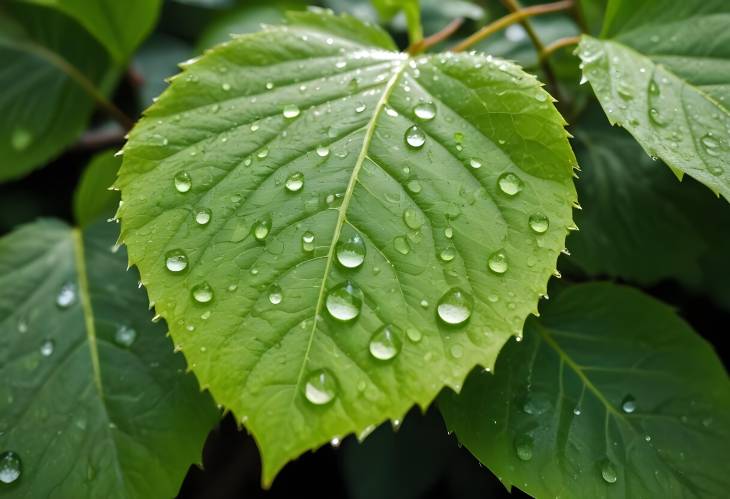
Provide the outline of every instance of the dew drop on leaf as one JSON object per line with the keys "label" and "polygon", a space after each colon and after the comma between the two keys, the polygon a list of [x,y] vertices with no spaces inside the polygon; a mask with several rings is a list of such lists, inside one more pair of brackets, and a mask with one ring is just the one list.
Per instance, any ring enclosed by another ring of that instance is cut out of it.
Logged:
{"label": "dew drop on leaf", "polygon": [[0,456],[0,482],[7,484],[15,482],[20,476],[22,472],[22,463],[18,454],[12,451],[4,451]]}
{"label": "dew drop on leaf", "polygon": [[285,184],[286,189],[290,192],[297,192],[301,190],[304,184],[304,176],[302,172],[294,172],[287,177]]}
{"label": "dew drop on leaf", "polygon": [[406,130],[404,138],[407,144],[412,148],[416,149],[420,149],[425,143],[426,137],[423,131],[417,126],[413,125]]}
{"label": "dew drop on leaf", "polygon": [[420,342],[422,338],[422,334],[420,330],[413,328],[408,328],[406,331],[406,335],[408,339],[415,343],[416,343]]}
{"label": "dew drop on leaf", "polygon": [[23,151],[28,148],[33,141],[33,137],[29,131],[25,129],[21,128],[16,128],[13,132],[11,136],[11,144],[13,148],[17,151]]}
{"label": "dew drop on leaf", "polygon": [[410,245],[405,237],[401,236],[397,236],[394,240],[394,248],[400,253],[404,255],[408,254],[410,251]]}
{"label": "dew drop on leaf", "polygon": [[420,182],[417,180],[413,179],[413,180],[408,181],[407,186],[408,190],[411,192],[416,194],[421,192],[422,188]]}
{"label": "dew drop on leaf", "polygon": [[197,303],[204,304],[211,302],[213,300],[214,294],[213,290],[207,282],[203,282],[196,285],[192,288],[191,295],[192,297]]}
{"label": "dew drop on leaf", "polygon": [[452,261],[455,257],[456,253],[454,248],[450,246],[445,248],[439,253],[439,257],[443,262],[448,262]]}
{"label": "dew drop on leaf", "polygon": [[601,462],[601,475],[604,481],[610,484],[616,483],[618,476],[617,478],[617,473],[615,467],[611,461],[606,459]]}
{"label": "dew drop on leaf", "polygon": [[523,183],[521,179],[516,175],[512,173],[504,173],[499,177],[498,182],[499,189],[505,194],[509,196],[514,196],[518,194],[523,188]]}
{"label": "dew drop on leaf", "polygon": [[483,163],[479,160],[475,158],[472,158],[469,163],[472,169],[477,169],[481,168],[482,164]]}
{"label": "dew drop on leaf", "polygon": [[700,140],[704,149],[708,155],[714,156],[718,156],[720,153],[720,142],[710,133],[703,136]]}
{"label": "dew drop on leaf", "polygon": [[366,105],[362,103],[359,103],[356,107],[355,109],[356,113],[361,113],[365,111],[366,109]]}
{"label": "dew drop on leaf", "polygon": [[206,225],[210,222],[212,214],[211,210],[207,208],[201,208],[196,212],[195,216],[195,220],[198,225]]}
{"label": "dew drop on leaf", "polygon": [[310,231],[306,231],[302,236],[302,250],[306,252],[312,252],[315,248],[315,234]]}
{"label": "dew drop on leaf", "polygon": [[325,368],[314,372],[308,377],[304,387],[304,395],[309,402],[316,405],[323,405],[329,403],[335,398],[337,391],[337,383],[333,374]]}
{"label": "dew drop on leaf", "polygon": [[290,119],[296,118],[300,114],[300,110],[298,106],[294,104],[290,104],[285,106],[282,113],[285,118]]}
{"label": "dew drop on leaf", "polygon": [[320,157],[324,158],[329,156],[330,152],[330,150],[328,146],[318,146],[316,150],[317,155]]}
{"label": "dew drop on leaf", "polygon": [[413,107],[413,111],[416,117],[423,121],[429,121],[435,118],[436,114],[436,108],[434,104],[430,102],[422,102]]}
{"label": "dew drop on leaf", "polygon": [[473,297],[458,287],[455,287],[448,290],[439,300],[437,306],[437,312],[440,319],[444,322],[451,325],[458,325],[464,323],[471,315],[473,307]]}
{"label": "dew drop on leaf", "polygon": [[174,185],[176,190],[181,193],[185,193],[191,190],[192,184],[192,180],[190,176],[187,172],[181,172],[176,174],[174,178]]}
{"label": "dew drop on leaf", "polygon": [[62,285],[56,298],[56,304],[59,308],[64,309],[68,308],[75,303],[77,298],[76,287],[73,283],[68,282]]}
{"label": "dew drop on leaf", "polygon": [[628,394],[623,400],[621,404],[621,407],[624,413],[629,413],[627,414],[633,413],[636,409],[636,401],[634,397]]}
{"label": "dew drop on leaf", "polygon": [[403,211],[403,219],[405,224],[411,229],[416,230],[420,228],[423,224],[423,219],[420,214],[415,208],[410,207]]}
{"label": "dew drop on leaf", "polygon": [[366,246],[361,236],[357,233],[353,233],[344,239],[340,239],[337,243],[335,251],[338,263],[346,268],[351,269],[357,268],[361,266],[366,256]]}
{"label": "dew drop on leaf", "polygon": [[281,287],[277,284],[272,284],[268,290],[268,297],[270,304],[277,305],[281,303],[283,299],[283,293]]}
{"label": "dew drop on leaf", "polygon": [[453,345],[450,349],[450,354],[456,359],[460,359],[463,355],[463,348],[462,346],[457,344],[458,345]]}
{"label": "dew drop on leaf", "polygon": [[114,339],[115,343],[123,347],[128,348],[132,346],[136,339],[137,335],[136,330],[126,325],[118,325],[115,332]]}
{"label": "dew drop on leaf", "polygon": [[379,360],[390,360],[397,356],[400,351],[402,344],[401,336],[402,332],[397,326],[390,324],[386,324],[378,329],[373,335],[370,340],[369,346],[369,350],[372,356]]}
{"label": "dew drop on leaf", "polygon": [[167,252],[165,256],[165,263],[166,267],[170,272],[177,273],[183,272],[187,268],[188,264],[188,260],[187,256],[183,251],[179,249],[175,249]]}
{"label": "dew drop on leaf", "polygon": [[549,226],[549,221],[548,217],[541,213],[537,213],[529,216],[529,225],[532,231],[538,234],[543,234],[548,230]]}
{"label": "dew drop on leaf", "polygon": [[334,318],[341,321],[350,321],[359,316],[364,298],[362,291],[354,282],[348,280],[336,286],[329,291],[327,295],[325,304],[330,315]]}
{"label": "dew drop on leaf", "polygon": [[263,219],[256,222],[253,226],[251,230],[252,234],[256,240],[261,241],[265,240],[269,234],[271,227],[271,221],[267,219]]}
{"label": "dew drop on leaf", "polygon": [[522,461],[528,461],[532,459],[533,455],[533,450],[534,442],[532,437],[528,435],[524,434],[525,435],[519,435],[515,438],[514,443],[515,450],[518,458]]}
{"label": "dew drop on leaf", "polygon": [[504,274],[508,269],[508,263],[506,255],[502,250],[498,250],[490,255],[488,259],[488,266],[491,271],[498,274]]}
{"label": "dew drop on leaf", "polygon": [[446,227],[444,230],[444,234],[446,238],[451,239],[453,236],[453,228],[451,227]]}
{"label": "dew drop on leaf", "polygon": [[45,339],[41,344],[40,349],[41,356],[48,357],[53,354],[55,348],[55,344],[53,340],[49,339]]}

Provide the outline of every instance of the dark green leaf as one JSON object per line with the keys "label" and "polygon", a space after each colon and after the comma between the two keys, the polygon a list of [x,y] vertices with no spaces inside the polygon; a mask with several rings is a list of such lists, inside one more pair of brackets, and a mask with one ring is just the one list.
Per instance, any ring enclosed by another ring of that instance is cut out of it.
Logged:
{"label": "dark green leaf", "polygon": [[178,73],[180,63],[190,58],[193,50],[189,44],[176,37],[160,34],[153,34],[135,55],[134,60],[135,67],[141,75],[143,82],[139,90],[142,103],[145,107],[150,105],[157,96],[167,88],[167,79]]}
{"label": "dark green leaf", "polygon": [[82,175],[78,186],[74,194],[73,203],[75,220],[79,226],[85,227],[95,222],[101,217],[107,217],[114,213],[119,201],[119,194],[109,189],[114,182],[122,160],[114,156],[114,151],[106,151],[95,156],[87,166]]}

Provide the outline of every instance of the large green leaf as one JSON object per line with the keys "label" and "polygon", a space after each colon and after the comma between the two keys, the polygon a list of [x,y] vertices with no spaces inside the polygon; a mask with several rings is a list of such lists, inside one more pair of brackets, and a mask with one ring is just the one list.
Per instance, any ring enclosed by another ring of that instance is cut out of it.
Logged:
{"label": "large green leaf", "polygon": [[630,288],[598,283],[570,287],[545,306],[540,320],[528,320],[523,342],[507,344],[498,360],[494,374],[475,372],[465,384],[461,394],[445,393],[439,403],[450,430],[508,487],[515,486],[538,498],[659,497],[724,497],[730,486],[726,456],[730,440],[730,383],[722,365],[710,346],[668,307]]}
{"label": "large green leaf", "polygon": [[[49,497],[100,498],[173,497],[191,462],[199,462],[203,440],[218,416],[208,394],[200,393],[194,377],[184,374],[185,363],[180,355],[174,355],[163,325],[151,323],[144,292],[137,289],[134,273],[125,272],[125,253],[112,251],[116,226],[105,223],[82,232],[59,222],[46,220],[27,225],[0,240],[0,379],[0,451],[3,467],[2,482],[0,486],[2,497]],[[6,466],[19,466],[20,477],[7,471]]]}
{"label": "large green leaf", "polygon": [[108,58],[103,48],[78,25],[64,15],[47,8],[12,3],[0,5],[0,60],[4,61],[0,76],[0,114],[3,118],[0,122],[0,180],[17,177],[42,164],[56,155],[65,147],[75,140],[85,127],[93,109],[93,101],[79,82],[107,89],[113,78]]}
{"label": "large green leaf", "polygon": [[55,8],[74,18],[90,32],[95,38],[101,42],[112,55],[116,61],[124,61],[132,54],[145,37],[153,28],[159,13],[162,0],[22,0]]}
{"label": "large green leaf", "polygon": [[730,3],[726,0],[689,0],[679,3],[673,0],[646,0],[638,7],[633,0],[610,0],[607,10],[602,41],[584,35],[578,52],[583,62],[585,76],[591,84],[611,123],[623,126],[632,134],[650,155],[661,158],[680,175],[686,172],[726,199],[730,198],[730,75]]}
{"label": "large green leaf", "polygon": [[[571,174],[575,163],[560,117],[538,82],[510,63],[477,54],[450,54],[412,58],[395,52],[386,33],[350,18],[323,13],[290,13],[292,24],[241,37],[213,49],[179,75],[131,133],[117,184],[122,189],[122,237],[160,315],[168,319],[173,337],[202,383],[252,431],[262,451],[265,484],[290,459],[333,438],[364,431],[387,418],[400,419],[414,403],[426,406],[444,385],[458,387],[474,364],[491,365],[507,337],[521,332],[524,319],[536,306],[563,246],[575,195]],[[450,326],[437,317],[439,301],[452,289],[461,288],[465,307],[441,304],[441,314],[458,325]],[[393,350],[370,339],[387,324],[399,355],[387,361]],[[338,305],[337,295],[353,289],[352,306]],[[324,372],[330,386],[316,391],[316,377]],[[360,311],[355,321],[343,322],[334,318]],[[462,322],[459,313],[471,308],[471,318]]]}

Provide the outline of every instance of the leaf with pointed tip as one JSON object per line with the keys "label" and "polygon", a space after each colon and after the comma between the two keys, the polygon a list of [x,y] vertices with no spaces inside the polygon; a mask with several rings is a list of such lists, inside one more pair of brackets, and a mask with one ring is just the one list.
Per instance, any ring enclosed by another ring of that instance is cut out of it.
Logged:
{"label": "leaf with pointed tip", "polygon": [[180,355],[174,355],[163,326],[151,323],[144,292],[137,289],[134,274],[125,271],[125,252],[112,253],[117,227],[103,222],[82,232],[57,221],[45,220],[24,226],[0,240],[0,379],[0,452],[14,451],[22,463],[20,476],[12,484],[0,484],[3,497],[59,497],[90,498],[173,497],[191,463],[199,462],[203,441],[218,417],[209,395],[200,392],[193,376],[184,374],[185,364]]}
{"label": "leaf with pointed tip", "polygon": [[[427,405],[444,385],[459,386],[474,364],[490,366],[509,335],[520,334],[525,317],[534,310],[563,246],[575,196],[571,175],[575,161],[560,117],[538,82],[510,63],[477,54],[443,54],[411,59],[399,53],[385,33],[350,17],[311,12],[290,14],[290,24],[241,37],[213,49],[179,75],[130,134],[117,184],[122,190],[122,237],[160,315],[168,319],[175,342],[181,347],[202,384],[253,433],[262,451],[264,483],[268,483],[287,461],[336,437],[358,433],[389,418],[400,419],[413,404]],[[459,324],[450,327],[438,317],[437,306],[449,289],[459,287],[465,306],[441,306],[441,314]],[[393,324],[385,345],[370,339],[386,324]],[[488,257],[497,251],[506,255],[493,261],[496,272],[487,268]],[[545,215],[536,226],[540,234],[530,229],[530,216]],[[317,389],[314,377],[324,371],[327,383]]]}
{"label": "leaf with pointed tip", "polygon": [[689,0],[679,3],[673,0],[646,0],[638,9],[634,0],[609,0],[601,41],[586,35],[582,38],[578,51],[584,66],[584,75],[591,84],[611,123],[625,127],[651,156],[660,157],[680,177],[686,173],[698,180],[726,199],[730,198],[730,75],[730,3],[726,0]]}
{"label": "leaf with pointed tip", "polygon": [[727,374],[711,346],[699,336],[667,306],[631,288],[604,283],[593,283],[566,288],[554,301],[546,302],[540,320],[531,318],[527,323],[523,343],[509,343],[500,354],[494,374],[475,372],[465,384],[461,394],[445,393],[438,402],[446,421],[462,443],[509,488],[516,486],[535,497],[724,497],[730,485],[725,463],[730,439],[730,385]]}

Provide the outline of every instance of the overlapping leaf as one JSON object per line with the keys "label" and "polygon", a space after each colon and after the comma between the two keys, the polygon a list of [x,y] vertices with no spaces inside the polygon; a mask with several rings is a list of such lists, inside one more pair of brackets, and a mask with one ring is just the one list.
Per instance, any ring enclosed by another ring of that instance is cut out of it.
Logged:
{"label": "overlapping leaf", "polygon": [[265,484],[288,460],[335,437],[366,431],[387,418],[400,419],[413,404],[427,405],[444,385],[458,388],[473,365],[491,366],[506,338],[521,331],[524,318],[535,309],[563,245],[575,196],[571,175],[575,163],[561,119],[537,81],[509,63],[481,55],[451,54],[410,58],[397,52],[386,33],[350,18],[323,13],[291,14],[291,24],[239,38],[213,49],[179,75],[130,135],[120,173],[122,237],[159,314],[168,319],[173,337],[202,383],[252,431],[262,451]]}
{"label": "overlapping leaf", "polygon": [[218,416],[209,396],[200,392],[194,378],[184,373],[185,364],[181,356],[173,354],[171,342],[164,336],[164,326],[151,323],[143,291],[137,290],[134,274],[125,271],[125,252],[112,253],[116,226],[103,223],[82,232],[57,221],[41,221],[22,227],[0,241],[0,387],[0,452],[3,472],[0,493],[4,497],[24,497],[125,498],[174,496],[191,463],[199,462],[204,438]]}
{"label": "overlapping leaf", "polygon": [[730,486],[725,457],[730,440],[730,386],[726,372],[710,346],[669,308],[639,292],[609,284],[586,284],[567,289],[545,305],[541,319],[527,322],[524,342],[507,344],[498,360],[494,374],[474,372],[459,395],[447,392],[439,404],[451,431],[508,487],[516,486],[535,497],[723,497]]}
{"label": "overlapping leaf", "polygon": [[730,3],[725,0],[690,0],[678,3],[672,0],[648,0],[639,6],[631,0],[611,0],[608,4],[601,41],[584,35],[578,51],[584,65],[584,75],[590,82],[610,121],[626,128],[650,155],[661,158],[680,176],[685,173],[695,178],[726,199],[730,198],[730,75]]}

